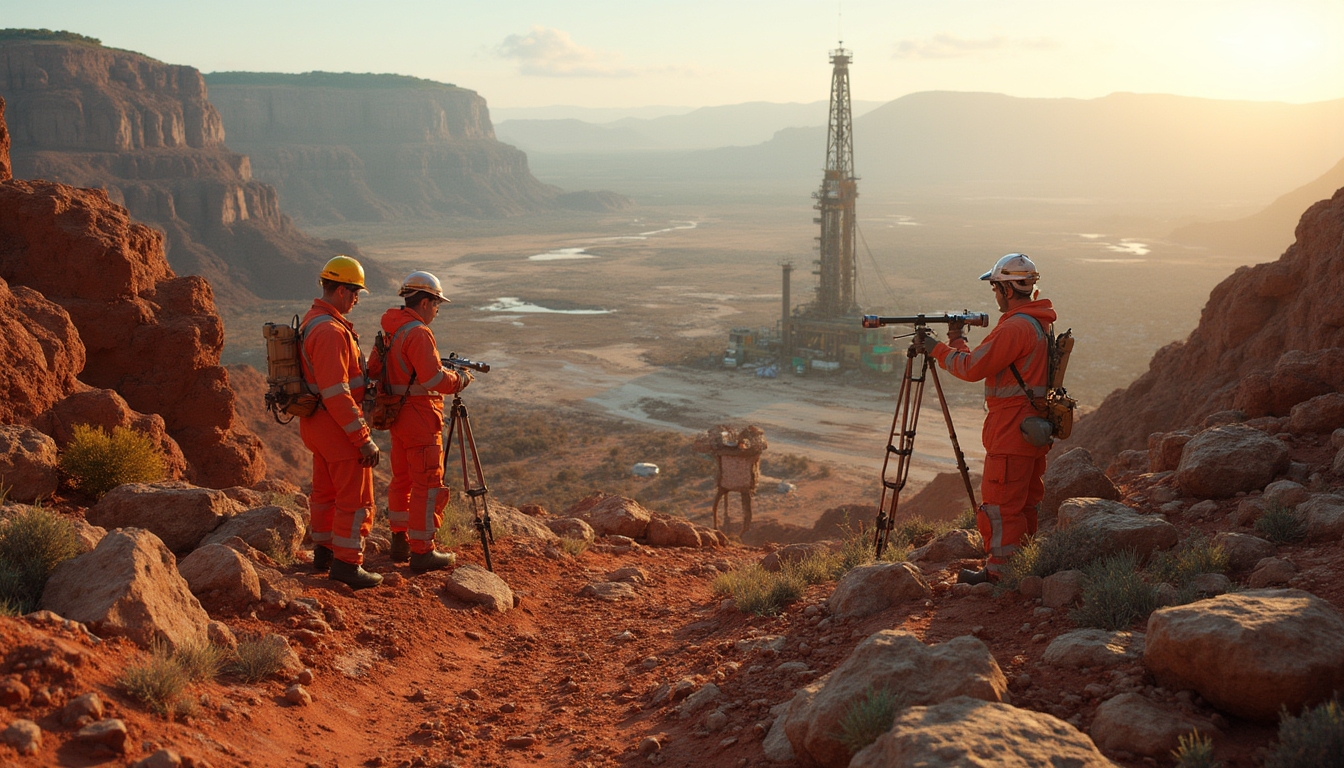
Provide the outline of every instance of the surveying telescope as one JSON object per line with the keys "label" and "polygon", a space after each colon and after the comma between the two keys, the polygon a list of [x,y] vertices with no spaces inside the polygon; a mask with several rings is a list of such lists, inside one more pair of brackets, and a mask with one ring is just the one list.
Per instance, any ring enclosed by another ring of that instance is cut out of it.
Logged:
{"label": "surveying telescope", "polygon": [[[876,554],[880,559],[894,529],[901,491],[906,485],[914,453],[914,445],[926,381],[932,378],[961,477],[973,510],[977,506],[964,454],[960,447],[944,392],[937,374],[937,363],[929,359],[924,342],[930,335],[929,325],[959,323],[966,326],[987,327],[990,321],[987,314],[964,311],[960,314],[935,313],[900,316],[865,315],[862,320],[863,328],[878,328],[889,325],[914,325],[898,397],[882,469],[882,493],[875,526],[874,543]],[[917,357],[920,361],[917,372],[914,365]]]}
{"label": "surveying telescope", "polygon": [[929,314],[921,314],[905,316],[890,316],[864,315],[862,319],[862,327],[869,329],[879,328],[890,325],[905,325],[926,326],[930,324],[951,324],[959,322],[965,326],[984,327],[989,326],[989,316],[984,313],[972,313],[964,310],[958,314],[947,313]]}

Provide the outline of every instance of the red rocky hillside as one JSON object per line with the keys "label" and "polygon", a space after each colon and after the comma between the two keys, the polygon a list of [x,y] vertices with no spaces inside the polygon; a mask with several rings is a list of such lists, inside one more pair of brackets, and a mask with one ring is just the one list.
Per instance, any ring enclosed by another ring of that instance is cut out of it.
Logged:
{"label": "red rocky hillside", "polygon": [[1155,353],[1147,372],[1127,388],[1111,393],[1096,411],[1080,420],[1068,445],[1088,447],[1101,461],[1124,450],[1145,449],[1148,435],[1196,425],[1216,412],[1237,409],[1247,418],[1287,416],[1294,404],[1344,388],[1344,267],[1344,189],[1330,199],[1318,202],[1303,214],[1296,230],[1296,241],[1277,261],[1239,268],[1212,291],[1197,327],[1184,342],[1172,343]]}
{"label": "red rocky hillside", "polygon": [[0,422],[30,424],[63,443],[74,423],[140,427],[159,438],[168,453],[170,474],[181,474],[201,485],[221,487],[254,483],[266,473],[259,440],[235,419],[234,396],[219,361],[224,329],[216,310],[210,284],[200,277],[177,277],[167,263],[162,234],[135,221],[102,190],[80,189],[57,183],[8,179],[0,184],[0,325],[6,332],[0,335],[0,380],[6,383],[6,396],[0,399]]}

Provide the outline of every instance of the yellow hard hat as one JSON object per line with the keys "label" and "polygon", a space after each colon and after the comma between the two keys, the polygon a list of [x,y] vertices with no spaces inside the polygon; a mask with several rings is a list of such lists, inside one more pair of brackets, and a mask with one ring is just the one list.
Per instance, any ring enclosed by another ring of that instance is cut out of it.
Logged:
{"label": "yellow hard hat", "polygon": [[357,286],[361,289],[365,289],[365,273],[358,261],[351,257],[344,255],[337,255],[329,260],[323,268],[319,276],[322,279],[329,280],[345,284]]}

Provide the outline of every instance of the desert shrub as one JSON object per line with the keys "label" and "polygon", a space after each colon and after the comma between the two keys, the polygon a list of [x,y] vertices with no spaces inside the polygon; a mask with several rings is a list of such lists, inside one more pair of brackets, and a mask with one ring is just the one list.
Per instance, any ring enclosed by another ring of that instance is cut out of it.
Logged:
{"label": "desert shrub", "polygon": [[968,507],[961,512],[954,522],[954,528],[968,530],[978,530],[977,513],[975,509]]}
{"label": "desert shrub", "polygon": [[785,478],[799,478],[804,476],[811,470],[811,461],[806,457],[798,454],[788,453],[777,454],[768,452],[761,457],[761,470],[763,474],[774,477]]}
{"label": "desert shrub", "polygon": [[284,644],[263,636],[249,636],[239,640],[237,648],[224,667],[225,672],[247,683],[255,683],[266,679],[282,670],[287,649]]}
{"label": "desert shrub", "polygon": [[94,498],[100,498],[115,487],[132,482],[152,483],[163,479],[165,471],[162,452],[146,434],[124,427],[115,427],[110,435],[100,427],[82,424],[73,426],[73,434],[60,459],[61,467],[73,480],[78,490]]}
{"label": "desert shrub", "polygon": [[174,711],[174,707],[185,690],[189,680],[187,673],[179,662],[164,645],[155,644],[148,659],[127,668],[116,680],[117,686],[125,693],[157,714],[166,715]]}
{"label": "desert shrub", "polygon": [[1146,570],[1152,582],[1163,582],[1173,585],[1179,589],[1187,585],[1198,575],[1204,573],[1225,573],[1229,567],[1229,557],[1221,546],[1213,545],[1205,535],[1196,531],[1180,546],[1172,550],[1156,553],[1150,561]]}
{"label": "desert shrub", "polygon": [[581,538],[562,537],[560,540],[560,549],[573,557],[577,558],[589,547],[590,543],[587,539]]}
{"label": "desert shrub", "polygon": [[1254,530],[1268,540],[1280,544],[1293,542],[1303,538],[1306,531],[1306,524],[1294,510],[1279,504],[1271,504],[1265,512],[1254,522]]}
{"label": "desert shrub", "polygon": [[1133,623],[1146,617],[1159,606],[1156,589],[1143,579],[1135,552],[1123,552],[1108,556],[1089,565],[1083,570],[1086,575],[1082,593],[1082,606],[1073,611],[1072,618],[1080,627],[1091,627],[1114,631],[1128,629]]}
{"label": "desert shrub", "polygon": [[890,537],[891,544],[900,544],[901,548],[922,546],[928,543],[941,534],[954,529],[954,525],[947,521],[931,521],[921,517],[912,517],[897,521]]}
{"label": "desert shrub", "polygon": [[786,565],[785,569],[802,579],[805,584],[816,584],[825,582],[835,578],[841,574],[841,556],[835,553],[815,553],[797,562]]}
{"label": "desert shrub", "polygon": [[465,505],[460,505],[456,500],[445,506],[443,522],[436,533],[435,540],[439,547],[445,549],[453,549],[463,545],[475,542],[478,538],[474,515]]}
{"label": "desert shrub", "polygon": [[878,690],[869,686],[862,698],[851,703],[839,722],[838,740],[848,749],[851,754],[855,754],[874,742],[877,738],[890,729],[897,713],[902,707],[899,697],[884,686]]}
{"label": "desert shrub", "polygon": [[1179,747],[1171,753],[1176,762],[1176,768],[1221,768],[1222,763],[1213,757],[1213,742],[1209,736],[1201,734],[1196,730],[1190,734],[1182,735],[1179,739]]}
{"label": "desert shrub", "polygon": [[42,592],[53,569],[60,563],[79,554],[79,546],[72,524],[60,515],[40,507],[29,507],[12,517],[0,522],[0,604],[8,605],[8,610],[15,614],[25,614],[37,609]]}
{"label": "desert shrub", "polygon": [[173,654],[173,658],[178,664],[190,682],[202,682],[214,680],[222,673],[229,656],[229,651],[205,640],[195,640],[180,644]]}
{"label": "desert shrub", "polygon": [[785,569],[778,572],[771,572],[754,563],[748,566],[721,574],[712,582],[715,593],[730,596],[740,611],[760,615],[778,615],[784,607],[800,598],[806,587],[806,583],[793,569]]}
{"label": "desert shrub", "polygon": [[1273,749],[1265,763],[1266,768],[1344,768],[1344,708],[1337,699],[1304,711],[1296,718],[1283,711],[1278,732],[1279,742]]}
{"label": "desert shrub", "polygon": [[1097,534],[1089,530],[1075,527],[1057,528],[1047,535],[1027,537],[1005,566],[1002,583],[1006,588],[1015,588],[1023,578],[1034,575],[1042,578],[1065,570],[1083,570],[1098,558],[1101,542]]}

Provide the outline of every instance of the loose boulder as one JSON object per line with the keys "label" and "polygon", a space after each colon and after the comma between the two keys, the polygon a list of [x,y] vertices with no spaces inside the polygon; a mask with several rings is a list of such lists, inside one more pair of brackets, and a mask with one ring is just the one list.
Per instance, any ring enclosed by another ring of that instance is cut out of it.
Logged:
{"label": "loose boulder", "polygon": [[209,545],[219,545],[235,535],[253,548],[272,557],[291,558],[301,546],[306,530],[306,522],[303,514],[294,509],[281,506],[263,506],[245,511],[228,519],[201,540],[199,546],[203,548]]}
{"label": "loose boulder", "polygon": [[992,702],[1001,701],[1007,689],[1007,681],[987,647],[975,637],[961,636],[938,645],[926,645],[911,633],[895,630],[881,630],[861,642],[846,660],[828,675],[800,692],[785,714],[785,730],[794,752],[828,768],[838,768],[849,764],[850,752],[839,740],[840,723],[855,701],[861,701],[868,691],[886,689],[899,696],[902,706],[915,707],[937,703],[961,696]]}
{"label": "loose boulder", "polygon": [[195,550],[179,563],[178,570],[187,583],[191,591],[208,611],[239,610],[261,599],[261,589],[258,576],[251,562],[232,548],[219,544],[207,544]]}
{"label": "loose boulder", "polygon": [[174,649],[184,643],[205,641],[209,617],[177,569],[175,558],[159,538],[149,531],[135,528],[125,528],[108,533],[95,549],[58,565],[51,574],[41,598],[41,607],[69,619],[87,624],[94,633],[103,636],[124,635],[144,648],[158,639]]}
{"label": "loose boulder", "polygon": [[57,489],[59,463],[56,442],[46,435],[28,427],[12,424],[0,424],[0,484],[6,487],[8,500],[24,503],[32,503],[52,496]]}
{"label": "loose boulder", "polygon": [[1039,506],[1039,519],[1044,522],[1054,519],[1061,504],[1067,499],[1078,497],[1092,497],[1113,500],[1120,500],[1120,492],[1113,482],[1095,463],[1090,452],[1083,448],[1073,448],[1050,463],[1044,476],[1044,496]]}
{"label": "loose boulder", "polygon": [[635,539],[643,538],[652,519],[652,513],[633,500],[618,496],[609,496],[602,499],[581,514],[582,519],[589,523],[598,535],[620,535]]}
{"label": "loose boulder", "polygon": [[1184,446],[1190,441],[1193,436],[1188,430],[1179,430],[1171,433],[1154,433],[1148,436],[1148,471],[1156,473],[1176,470],[1179,465]]}
{"label": "loose boulder", "polygon": [[1151,758],[1165,758],[1178,749],[1181,738],[1195,731],[1207,735],[1217,730],[1210,722],[1189,716],[1176,708],[1155,703],[1136,693],[1123,693],[1102,703],[1097,709],[1090,732],[1096,745],[1109,752],[1122,751]]}
{"label": "loose boulder", "polygon": [[1295,434],[1329,433],[1336,429],[1344,426],[1344,393],[1333,392],[1317,396],[1293,406],[1289,415],[1289,431]]}
{"label": "loose boulder", "polygon": [[89,522],[109,530],[116,528],[140,528],[152,532],[173,552],[189,552],[227,519],[245,510],[219,490],[200,488],[179,481],[154,484],[130,483],[113,489],[85,514]]}
{"label": "loose boulder", "polygon": [[906,562],[897,563],[877,562],[857,567],[846,573],[840,580],[828,601],[832,614],[837,616],[860,617],[880,612],[892,606],[909,601],[928,597],[933,592],[917,566]]}
{"label": "loose boulder", "polygon": [[957,528],[939,535],[928,544],[910,552],[907,559],[913,562],[944,563],[956,560],[980,558],[985,556],[983,540],[978,531]]}
{"label": "loose boulder", "polygon": [[667,547],[679,547],[698,548],[702,546],[701,537],[694,524],[690,521],[684,518],[656,515],[648,524],[645,535],[646,541],[650,546]]}
{"label": "loose boulder", "polygon": [[554,544],[559,542],[559,537],[548,527],[543,519],[525,514],[516,508],[487,499],[492,528],[495,535],[502,538],[528,538]]}
{"label": "loose boulder", "polygon": [[933,706],[914,706],[898,714],[889,730],[853,757],[849,768],[965,768],[969,766],[994,766],[998,768],[1038,768],[1042,766],[1068,766],[1072,768],[1114,768],[1115,764],[1100,753],[1091,739],[1070,724],[1048,714],[1016,708],[1008,704],[960,696]]}
{"label": "loose boulder", "polygon": [[1160,684],[1172,690],[1193,689],[1219,709],[1246,719],[1273,721],[1283,706],[1293,713],[1331,697],[1335,691],[1344,688],[1344,617],[1328,603],[1304,591],[1263,589],[1224,595],[1187,605],[1161,609],[1150,615],[1143,662]]}
{"label": "loose boulder", "polygon": [[1229,567],[1234,571],[1242,571],[1252,568],[1262,559],[1273,555],[1276,546],[1271,542],[1253,535],[1233,532],[1220,532],[1213,537],[1211,544],[1222,549],[1228,555]]}
{"label": "loose boulder", "polygon": [[1125,631],[1114,632],[1092,628],[1086,628],[1067,632],[1055,638],[1046,649],[1042,660],[1047,664],[1063,668],[1103,668],[1138,661],[1143,656],[1144,634]]}
{"label": "loose boulder", "polygon": [[1214,427],[1199,433],[1184,446],[1176,477],[1183,494],[1194,497],[1220,499],[1263,488],[1277,476],[1288,468],[1289,461],[1288,448],[1284,443],[1252,427],[1234,424]]}
{"label": "loose boulder", "polygon": [[507,583],[500,577],[482,567],[472,564],[467,564],[455,569],[444,582],[444,591],[456,599],[471,603],[482,604],[486,609],[503,614],[514,607],[514,596]]}
{"label": "loose boulder", "polygon": [[1306,524],[1306,537],[1308,541],[1317,542],[1337,541],[1344,537],[1344,496],[1332,494],[1321,494],[1314,496],[1298,506],[1296,511]]}
{"label": "loose boulder", "polygon": [[828,542],[808,542],[804,543],[790,544],[765,555],[760,562],[761,567],[770,572],[779,572],[787,565],[795,565],[812,557],[825,556],[831,552]]}
{"label": "loose boulder", "polygon": [[1057,525],[1062,528],[1078,528],[1094,532],[1103,553],[1133,550],[1142,559],[1157,551],[1169,549],[1177,544],[1179,536],[1176,528],[1159,515],[1143,515],[1119,502],[1094,498],[1072,498],[1061,504]]}
{"label": "loose boulder", "polygon": [[571,518],[548,518],[544,521],[548,528],[560,538],[583,540],[591,543],[595,539],[596,534],[592,527],[582,519],[570,517]]}

